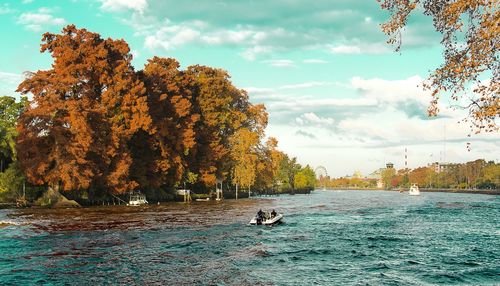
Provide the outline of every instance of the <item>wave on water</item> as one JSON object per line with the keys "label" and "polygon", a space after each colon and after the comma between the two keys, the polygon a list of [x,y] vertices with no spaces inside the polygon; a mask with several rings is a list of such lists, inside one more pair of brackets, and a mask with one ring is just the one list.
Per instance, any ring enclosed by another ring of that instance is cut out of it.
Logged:
{"label": "wave on water", "polygon": [[[351,191],[347,192],[316,192],[312,194],[260,199],[228,200],[220,203],[210,202],[199,204],[168,203],[137,208],[129,208],[124,206],[53,210],[39,210],[33,209],[0,211],[0,285],[73,284],[77,280],[79,284],[174,285],[416,285],[456,284],[479,285],[498,284],[498,266],[500,262],[499,226],[500,210],[499,199],[476,195],[425,193],[419,199],[388,192]],[[248,222],[259,209],[275,209],[284,214],[286,223],[272,227],[262,226],[249,226]]]}
{"label": "wave on water", "polygon": [[26,223],[17,222],[12,220],[0,220],[0,228],[12,226],[16,226],[25,225]]}

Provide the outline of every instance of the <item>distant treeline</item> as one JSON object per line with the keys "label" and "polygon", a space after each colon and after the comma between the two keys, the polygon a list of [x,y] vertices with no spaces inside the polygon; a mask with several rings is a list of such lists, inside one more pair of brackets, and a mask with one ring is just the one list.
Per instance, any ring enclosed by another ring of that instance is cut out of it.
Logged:
{"label": "distant treeline", "polygon": [[29,73],[16,90],[24,95],[32,95],[31,101],[24,97],[18,103],[11,97],[0,97],[0,197],[11,199],[19,194],[24,183],[28,183],[28,191],[34,198],[48,187],[64,192],[73,198],[90,201],[139,189],[151,193],[166,194],[179,187],[188,187],[201,192],[213,190],[218,181],[231,188],[249,188],[256,191],[314,188],[315,178],[311,168],[302,166],[277,148],[278,141],[274,138],[264,139],[268,116],[264,104],[251,104],[246,92],[233,86],[228,73],[224,70],[198,65],[190,66],[183,70],[175,59],[155,57],[149,59],[142,70],[136,71],[131,64],[132,56],[125,40],[104,39],[98,34],[69,25],[60,34],[44,33],[40,51],[50,53],[54,60],[51,69]]}
{"label": "distant treeline", "polygon": [[374,172],[378,178],[365,178],[361,176],[334,178],[320,178],[318,184],[330,188],[356,188],[365,189],[378,188],[391,189],[403,187],[409,187],[410,184],[417,183],[421,188],[442,189],[500,189],[500,164],[482,159],[464,163],[434,164],[424,167],[420,167],[413,169],[403,169],[397,170],[393,168],[385,168]]}
{"label": "distant treeline", "polygon": [[477,159],[477,160],[464,163],[434,164],[429,166],[412,169],[402,169],[397,171],[394,169],[385,169],[382,173],[383,184],[385,188],[394,188],[402,186],[407,186],[412,183],[416,183],[421,187],[427,188],[450,189],[500,189],[500,165],[492,161],[486,161],[483,159]]}

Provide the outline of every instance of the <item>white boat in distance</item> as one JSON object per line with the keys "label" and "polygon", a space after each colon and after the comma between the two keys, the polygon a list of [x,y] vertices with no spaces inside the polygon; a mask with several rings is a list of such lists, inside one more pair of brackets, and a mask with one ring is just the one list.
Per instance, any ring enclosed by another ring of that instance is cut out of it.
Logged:
{"label": "white boat in distance", "polygon": [[269,216],[265,216],[261,219],[258,218],[258,216],[253,217],[249,223],[252,225],[273,225],[279,223],[280,223],[284,216],[280,212],[273,217]]}
{"label": "white boat in distance", "polygon": [[420,194],[420,192],[417,184],[413,184],[410,188],[409,191],[409,195],[414,196],[419,196]]}
{"label": "white boat in distance", "polygon": [[139,206],[141,205],[148,204],[148,200],[147,202],[146,197],[144,194],[140,194],[140,193],[138,194],[131,194],[130,196],[128,205],[131,206]]}

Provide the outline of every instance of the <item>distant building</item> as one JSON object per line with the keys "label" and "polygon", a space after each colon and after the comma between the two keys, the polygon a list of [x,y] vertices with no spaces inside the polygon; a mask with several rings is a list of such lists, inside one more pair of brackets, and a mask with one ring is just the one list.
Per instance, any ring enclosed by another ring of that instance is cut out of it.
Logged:
{"label": "distant building", "polygon": [[388,169],[390,169],[394,168],[394,164],[390,162],[389,161],[386,165],[387,170]]}
{"label": "distant building", "polygon": [[427,165],[434,170],[434,172],[438,173],[451,171],[457,168],[458,168],[459,164],[453,163],[442,163],[436,162],[431,164]]}

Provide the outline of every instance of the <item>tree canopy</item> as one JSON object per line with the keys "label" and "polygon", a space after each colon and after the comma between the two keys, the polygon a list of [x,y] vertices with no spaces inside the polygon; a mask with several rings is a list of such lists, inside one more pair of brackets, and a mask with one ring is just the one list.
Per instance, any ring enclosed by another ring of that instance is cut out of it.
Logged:
{"label": "tree canopy", "polygon": [[[271,139],[264,145],[263,140],[268,117],[264,105],[250,103],[247,93],[233,85],[227,72],[221,69],[197,65],[182,70],[176,59],[156,57],[149,59],[142,70],[136,71],[131,64],[132,56],[126,41],[101,38],[99,34],[69,25],[63,29],[61,34],[44,33],[40,51],[50,53],[54,61],[51,69],[29,73],[17,90],[23,94],[31,94],[32,98],[22,112],[18,114],[16,147],[19,154],[19,165],[29,182],[36,185],[47,185],[67,191],[78,190],[97,190],[118,194],[137,189],[173,188],[185,183],[213,186],[217,180],[226,180],[232,184],[248,187],[267,188],[275,186],[279,176],[287,176],[286,181],[293,187],[293,176],[302,168],[296,162],[277,149],[277,140]],[[294,167],[279,169],[280,165]]]}
{"label": "tree canopy", "polygon": [[59,34],[45,33],[42,38],[41,52],[50,52],[54,61],[51,69],[32,73],[18,86],[18,91],[24,94],[32,93],[33,98],[26,110],[19,118],[17,147],[19,151],[19,160],[28,180],[36,184],[47,184],[67,190],[88,188],[92,186],[106,188],[118,193],[137,187],[137,182],[130,180],[129,173],[132,158],[127,143],[138,130],[153,132],[144,85],[137,77],[131,64],[131,57],[127,43],[123,40],[103,39],[97,34],[69,25]]}
{"label": "tree canopy", "polygon": [[[431,91],[433,98],[428,109],[429,115],[435,115],[439,113],[438,102],[440,96],[447,93],[451,94],[452,99],[458,102],[466,96],[467,106],[457,106],[468,110],[468,116],[463,120],[471,122],[471,131],[477,132],[493,132],[499,130],[497,122],[500,112],[500,81],[500,61],[499,57],[500,43],[500,2],[495,0],[462,0],[446,1],[424,0],[376,0],[381,3],[381,7],[391,13],[390,19],[381,26],[383,31],[390,36],[388,43],[395,45],[398,51],[402,44],[401,32],[406,25],[411,14],[422,12],[426,15],[432,17],[435,29],[442,35],[441,43],[444,48],[444,63],[429,75],[428,81],[424,84],[424,88]],[[468,92],[471,87],[473,93]]]}

